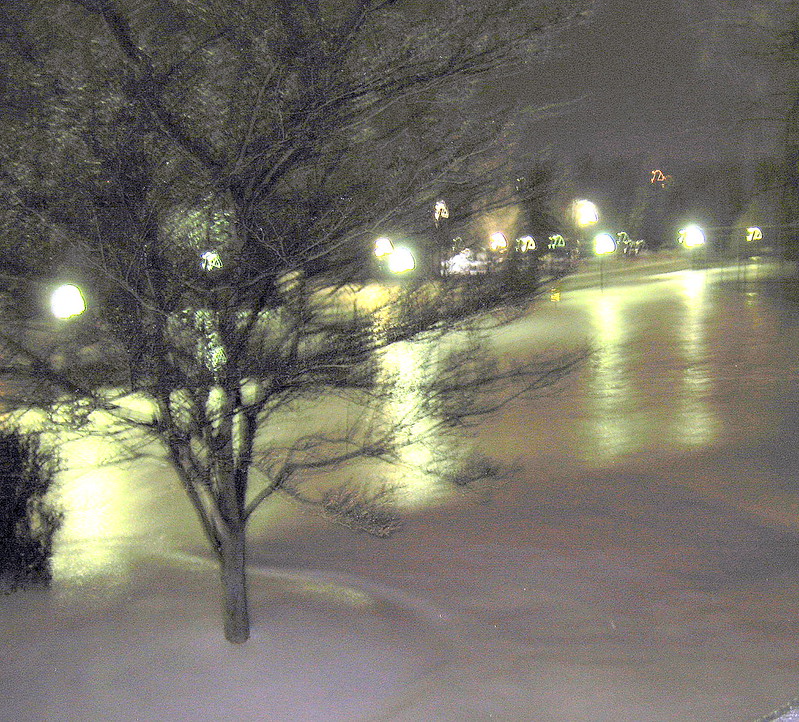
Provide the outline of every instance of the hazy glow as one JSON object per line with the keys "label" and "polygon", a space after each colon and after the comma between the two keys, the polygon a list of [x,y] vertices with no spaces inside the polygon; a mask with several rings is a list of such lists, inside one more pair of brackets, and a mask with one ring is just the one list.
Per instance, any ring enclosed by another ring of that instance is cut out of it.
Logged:
{"label": "hazy glow", "polygon": [[498,251],[507,249],[508,245],[508,242],[504,234],[500,232],[495,232],[491,234],[490,241],[490,247],[492,251]]}
{"label": "hazy glow", "polygon": [[405,273],[414,269],[416,264],[413,254],[408,248],[402,247],[396,247],[388,256],[388,267],[391,272],[397,274]]}
{"label": "hazy glow", "polygon": [[302,270],[294,270],[283,273],[276,278],[276,285],[278,290],[283,294],[290,294],[300,288],[304,278],[304,274]]}
{"label": "hazy glow", "polygon": [[616,251],[616,242],[612,235],[608,233],[600,233],[594,239],[594,250],[595,254],[600,255],[610,254]]}
{"label": "hazy glow", "polygon": [[59,287],[52,293],[50,303],[51,311],[56,318],[63,319],[67,319],[82,314],[86,309],[85,300],[79,288],[72,284],[66,284]]}
{"label": "hazy glow", "polygon": [[693,311],[696,307],[700,306],[704,299],[704,293],[707,283],[707,279],[705,273],[701,271],[684,272],[683,294],[686,300],[687,308]]}
{"label": "hazy glow", "polygon": [[98,572],[124,575],[126,571],[121,550],[115,542],[129,534],[136,521],[126,494],[129,490],[130,469],[108,464],[117,452],[112,444],[98,435],[70,441],[59,435],[57,442],[61,447],[66,469],[61,475],[58,490],[58,501],[69,511],[58,534],[58,543],[61,548],[69,549],[69,553],[53,555],[53,571],[56,578],[68,577],[73,579],[88,578]]}
{"label": "hazy glow", "polygon": [[587,226],[597,223],[599,219],[597,206],[593,202],[586,200],[578,200],[574,202],[573,210],[575,221],[579,226]]}
{"label": "hazy glow", "polygon": [[384,285],[373,283],[362,286],[352,286],[337,290],[335,294],[338,299],[338,306],[341,308],[356,308],[361,311],[373,311],[386,305],[392,300],[392,294],[390,289]]}
{"label": "hazy glow", "polygon": [[683,244],[686,248],[694,248],[705,244],[705,235],[702,229],[697,224],[692,224],[679,230],[679,242]]}
{"label": "hazy glow", "polygon": [[374,249],[374,255],[379,258],[381,258],[389,255],[395,250],[392,241],[386,237],[380,237],[375,240]]}
{"label": "hazy glow", "polygon": [[218,326],[218,318],[216,314],[208,309],[197,309],[194,314],[194,328],[199,332],[196,344],[198,357],[209,370],[217,372],[227,363],[227,357]]}

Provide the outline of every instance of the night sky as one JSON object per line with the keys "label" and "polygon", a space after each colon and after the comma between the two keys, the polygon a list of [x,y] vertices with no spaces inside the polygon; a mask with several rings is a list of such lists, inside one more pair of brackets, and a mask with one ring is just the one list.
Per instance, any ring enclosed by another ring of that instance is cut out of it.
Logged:
{"label": "night sky", "polygon": [[551,146],[559,156],[624,156],[644,154],[655,166],[732,157],[752,158],[772,145],[775,129],[757,118],[762,115],[759,99],[770,92],[767,74],[747,52],[761,41],[754,31],[738,31],[735,38],[728,37],[729,25],[721,22],[712,1],[702,3],[679,0],[600,0],[590,23],[563,36],[564,51],[541,65],[533,66],[514,78],[512,87],[521,89],[524,101],[534,107],[543,103],[567,103],[569,111],[531,125],[531,148]]}

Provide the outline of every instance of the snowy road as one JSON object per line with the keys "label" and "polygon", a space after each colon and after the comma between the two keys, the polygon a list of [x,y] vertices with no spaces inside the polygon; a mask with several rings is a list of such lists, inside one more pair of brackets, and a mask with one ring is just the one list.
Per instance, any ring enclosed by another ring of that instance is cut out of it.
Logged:
{"label": "snowy road", "polygon": [[253,638],[241,648],[221,641],[215,573],[188,507],[166,466],[154,459],[126,468],[94,468],[103,452],[88,443],[72,449],[83,465],[65,476],[62,494],[68,516],[56,550],[54,587],[0,598],[0,718],[14,720],[508,720],[752,722],[799,695],[799,313],[782,309],[754,288],[719,283],[717,272],[683,270],[616,287],[565,290],[559,302],[542,301],[528,316],[494,338],[499,349],[519,357],[591,344],[596,352],[557,394],[514,406],[481,427],[476,445],[520,466],[508,481],[447,496],[408,480],[402,530],[387,541],[353,534],[285,503],[266,508],[254,522],[251,545]]}

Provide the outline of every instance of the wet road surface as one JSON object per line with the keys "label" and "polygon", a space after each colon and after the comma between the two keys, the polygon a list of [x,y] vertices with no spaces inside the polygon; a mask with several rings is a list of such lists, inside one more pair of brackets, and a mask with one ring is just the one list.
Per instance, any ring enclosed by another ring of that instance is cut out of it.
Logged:
{"label": "wet road surface", "polygon": [[[399,495],[405,526],[389,540],[376,539],[334,526],[285,501],[267,507],[254,519],[250,546],[254,629],[248,652],[227,654],[215,637],[215,576],[195,521],[167,466],[156,458],[124,468],[95,468],[106,452],[87,441],[72,448],[85,466],[66,475],[61,495],[69,513],[56,550],[54,588],[45,596],[29,596],[30,614],[7,602],[0,613],[8,622],[6,680],[27,674],[29,693],[4,694],[16,719],[26,719],[24,710],[50,709],[54,679],[67,689],[59,698],[63,710],[89,710],[122,720],[144,689],[160,689],[147,709],[165,719],[181,719],[180,696],[197,719],[211,719],[245,682],[248,701],[238,705],[239,719],[534,720],[728,721],[757,719],[797,696],[799,681],[799,314],[776,303],[759,289],[721,283],[713,271],[682,270],[622,286],[565,290],[557,303],[543,300],[524,318],[492,338],[500,353],[520,358],[589,346],[594,352],[562,387],[544,397],[518,403],[480,426],[474,445],[518,466],[514,476],[450,494],[430,488],[430,479],[407,477]],[[99,669],[122,691],[113,705]],[[82,660],[83,676],[63,671],[76,654]],[[210,663],[223,683],[215,689],[204,683]],[[59,661],[58,670],[32,661],[48,654]],[[329,688],[331,669],[347,683]],[[275,686],[297,698],[277,701]],[[143,637],[151,647],[129,655]],[[92,645],[75,642],[88,628]]]}

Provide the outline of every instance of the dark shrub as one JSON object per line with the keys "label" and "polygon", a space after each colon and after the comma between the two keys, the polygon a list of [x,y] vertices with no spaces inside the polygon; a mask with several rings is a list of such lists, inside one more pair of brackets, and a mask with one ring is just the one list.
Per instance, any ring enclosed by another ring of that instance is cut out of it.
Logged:
{"label": "dark shrub", "polygon": [[50,557],[53,537],[61,522],[61,516],[44,498],[53,481],[56,471],[52,457],[43,451],[38,435],[0,430],[0,588],[7,592],[32,583],[47,583],[51,577]]}

